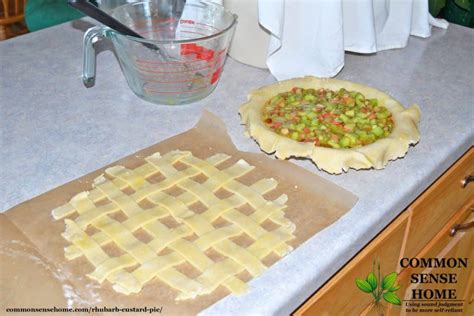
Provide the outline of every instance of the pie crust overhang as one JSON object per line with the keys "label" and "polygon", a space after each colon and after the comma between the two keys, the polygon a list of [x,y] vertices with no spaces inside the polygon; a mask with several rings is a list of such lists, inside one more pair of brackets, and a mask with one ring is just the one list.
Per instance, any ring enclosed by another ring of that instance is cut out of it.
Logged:
{"label": "pie crust overhang", "polygon": [[[418,143],[420,136],[418,128],[421,113],[419,108],[416,104],[408,108],[403,107],[399,102],[383,92],[367,86],[347,81],[332,79],[324,79],[308,76],[308,77],[286,80],[260,88],[251,92],[248,97],[248,102],[239,107],[242,122],[246,127],[246,135],[255,139],[263,151],[270,154],[274,153],[278,159],[286,159],[292,157],[310,158],[319,168],[333,174],[339,174],[351,168],[356,169],[383,169],[389,161],[404,157],[410,145]],[[377,98],[380,105],[385,106],[392,114],[395,124],[390,135],[371,144],[357,148],[339,149],[315,146],[312,142],[298,142],[284,136],[279,135],[266,126],[262,120],[262,108],[267,100],[280,93],[290,91],[293,87],[310,88],[324,88],[334,90],[342,88],[351,91],[356,91],[364,94],[366,98]]]}

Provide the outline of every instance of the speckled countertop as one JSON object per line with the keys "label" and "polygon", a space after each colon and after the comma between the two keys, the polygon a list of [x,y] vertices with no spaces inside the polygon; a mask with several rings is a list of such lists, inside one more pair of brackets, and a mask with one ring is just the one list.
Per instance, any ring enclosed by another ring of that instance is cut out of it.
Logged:
{"label": "speckled countertop", "polygon": [[[5,211],[17,204],[56,187],[130,154],[190,128],[195,124],[204,108],[218,115],[226,124],[233,141],[240,150],[258,152],[257,144],[244,136],[237,112],[250,90],[275,81],[268,71],[250,67],[228,59],[220,83],[212,95],[198,103],[181,107],[164,107],[142,101],[129,90],[112,52],[106,48],[98,55],[97,82],[95,88],[85,89],[80,78],[82,63],[82,35],[89,25],[84,21],[76,21],[6,41],[0,43],[0,210]],[[238,313],[245,315],[283,315],[293,310],[342,266],[473,144],[474,75],[474,30],[451,25],[447,30],[434,29],[430,39],[411,37],[407,48],[381,52],[370,56],[346,55],[346,66],[337,78],[361,82],[387,92],[406,105],[419,104],[422,110],[421,142],[410,150],[404,159],[389,163],[385,170],[350,171],[346,174],[333,176],[317,170],[310,162],[294,162],[355,193],[360,199],[356,206],[337,222],[316,235],[268,270],[265,274],[251,282],[251,292],[240,297],[228,296],[206,310],[203,314],[222,315]]]}

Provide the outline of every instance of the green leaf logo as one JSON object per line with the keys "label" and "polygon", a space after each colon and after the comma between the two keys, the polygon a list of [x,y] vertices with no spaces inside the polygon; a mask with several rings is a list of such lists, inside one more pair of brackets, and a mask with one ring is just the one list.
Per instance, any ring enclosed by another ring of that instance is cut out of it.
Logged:
{"label": "green leaf logo", "polygon": [[394,286],[397,277],[397,273],[396,272],[392,272],[384,277],[382,283],[382,288],[383,290],[387,290]]}
{"label": "green leaf logo", "polygon": [[401,301],[400,299],[395,293],[391,292],[387,292],[383,294],[383,299],[389,303],[396,305],[401,305]]}
{"label": "green leaf logo", "polygon": [[372,288],[370,284],[366,281],[362,279],[358,278],[355,281],[358,288],[362,291],[367,293],[371,293],[372,292]]}
{"label": "green leaf logo", "polygon": [[374,306],[382,307],[381,303],[382,299],[391,304],[397,305],[401,305],[401,300],[395,293],[399,288],[400,290],[400,285],[396,284],[396,280],[398,275],[396,272],[388,273],[385,277],[381,278],[380,266],[380,262],[373,261],[373,271],[368,274],[365,280],[361,278],[356,278],[355,281],[356,285],[362,292],[369,293],[373,296],[374,300]]}

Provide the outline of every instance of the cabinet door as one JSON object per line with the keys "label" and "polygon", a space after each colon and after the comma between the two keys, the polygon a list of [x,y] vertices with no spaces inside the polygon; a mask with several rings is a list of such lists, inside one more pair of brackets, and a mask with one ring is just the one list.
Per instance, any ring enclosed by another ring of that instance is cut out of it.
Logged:
{"label": "cabinet door", "polygon": [[[474,246],[474,228],[464,231],[459,231],[453,236],[449,235],[454,224],[474,222],[474,199],[468,204],[459,211],[455,215],[425,248],[414,258],[419,259],[427,259],[431,258],[444,259],[446,264],[449,259],[451,263],[458,262],[458,267],[406,267],[399,276],[400,294],[403,299],[401,306],[390,306],[389,315],[421,316],[426,315],[443,315],[447,314],[453,316],[468,315],[469,305],[472,301],[472,289]],[[443,275],[447,277],[455,278],[448,282],[435,283],[436,279]],[[449,311],[435,311],[443,308],[447,308],[446,303],[453,304],[452,308],[461,312]],[[418,283],[422,276],[421,274],[425,274],[426,281],[432,283]],[[436,291],[447,296],[443,298],[436,298]],[[466,259],[467,267],[460,263],[458,259]],[[453,296],[448,298],[450,290]],[[418,259],[414,264],[421,263]]]}
{"label": "cabinet door", "polygon": [[361,278],[365,279],[368,273],[372,271],[374,259],[379,258],[381,265],[381,274],[384,275],[396,270],[407,226],[408,218],[408,212],[401,215],[393,222],[378,236],[340,271],[326,284],[302,306],[293,315],[319,315],[323,316],[342,315],[358,315],[364,311],[373,302],[373,297],[369,293],[365,293],[358,289],[355,283],[355,278]]}
{"label": "cabinet door", "polygon": [[467,203],[474,194],[474,182],[463,186],[461,181],[470,175],[474,175],[474,149],[471,149],[460,159],[441,177],[408,208],[413,212],[410,231],[408,235],[405,256],[412,257],[418,254],[428,243],[444,226],[457,210]]}

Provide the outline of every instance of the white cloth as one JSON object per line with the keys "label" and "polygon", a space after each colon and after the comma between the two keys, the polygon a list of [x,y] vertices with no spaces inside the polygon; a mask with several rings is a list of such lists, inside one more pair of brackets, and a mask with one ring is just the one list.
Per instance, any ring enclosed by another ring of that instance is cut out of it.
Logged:
{"label": "white cloth", "polygon": [[425,38],[431,36],[431,25],[447,28],[448,24],[445,20],[433,19],[428,10],[428,0],[258,0],[259,23],[271,33],[270,44],[268,50],[267,65],[273,75],[279,80],[308,75],[323,77],[333,77],[344,67],[344,50],[359,53],[372,53],[382,50],[406,47],[409,36],[413,35]]}

